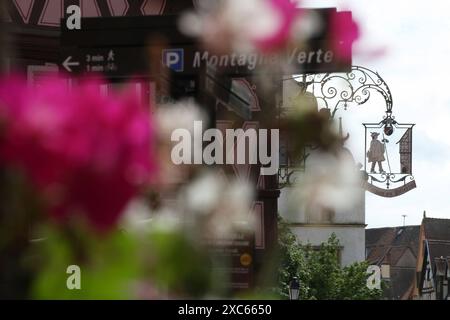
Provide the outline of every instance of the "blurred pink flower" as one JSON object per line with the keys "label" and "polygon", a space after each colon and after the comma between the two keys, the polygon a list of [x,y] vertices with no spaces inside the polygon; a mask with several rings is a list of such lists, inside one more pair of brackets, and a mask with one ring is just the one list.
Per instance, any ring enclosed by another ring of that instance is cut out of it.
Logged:
{"label": "blurred pink flower", "polygon": [[153,156],[151,152],[152,132],[150,113],[140,103],[134,92],[128,90],[120,94],[101,95],[100,90],[101,81],[82,81],[80,85],[69,89],[66,82],[62,79],[55,78],[42,83],[37,90],[29,88],[26,81],[19,77],[11,77],[0,80],[0,123],[3,123],[0,144],[0,161],[4,164],[18,168],[26,175],[44,197],[54,218],[62,220],[75,213],[81,213],[98,230],[107,230],[115,224],[128,201],[137,193],[140,186],[148,181],[154,168]]}
{"label": "blurred pink flower", "polygon": [[351,11],[344,11],[342,12],[334,12],[331,16],[330,20],[331,38],[333,48],[336,53],[337,57],[341,60],[346,60],[351,59],[352,55],[352,46],[355,41],[359,38],[360,32],[358,24],[353,19]]}
{"label": "blurred pink flower", "polygon": [[279,21],[278,25],[270,32],[263,37],[258,39],[254,39],[256,46],[260,51],[264,52],[268,52],[276,50],[281,48],[287,44],[290,39],[292,32],[293,26],[301,11],[301,10],[296,8],[296,4],[290,0],[265,0],[269,2],[272,9],[274,15],[278,15],[279,17],[278,21]]}

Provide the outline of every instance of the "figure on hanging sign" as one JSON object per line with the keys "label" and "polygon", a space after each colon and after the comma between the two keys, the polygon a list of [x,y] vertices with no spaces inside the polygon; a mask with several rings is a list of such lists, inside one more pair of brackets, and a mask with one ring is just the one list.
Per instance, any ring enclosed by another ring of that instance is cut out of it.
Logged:
{"label": "figure on hanging sign", "polygon": [[[370,173],[375,173],[375,166],[377,162],[378,164],[379,172],[382,173],[384,172],[382,165],[382,162],[385,161],[384,152],[385,154],[385,145],[381,142],[378,139],[379,133],[375,132],[371,132],[371,134],[372,140],[370,144],[370,148],[367,152],[368,162],[372,163]],[[384,144],[387,141],[383,140]]]}

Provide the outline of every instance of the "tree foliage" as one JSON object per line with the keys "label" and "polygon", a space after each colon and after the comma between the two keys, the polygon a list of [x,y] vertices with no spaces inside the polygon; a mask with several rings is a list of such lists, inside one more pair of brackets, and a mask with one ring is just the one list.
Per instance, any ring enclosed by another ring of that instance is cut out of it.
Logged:
{"label": "tree foliage", "polygon": [[369,275],[367,272],[368,263],[364,262],[354,263],[348,266],[341,267],[339,259],[339,254],[340,246],[339,241],[334,233],[330,237],[327,242],[321,244],[319,248],[315,248],[309,244],[305,245],[298,243],[296,237],[290,230],[288,225],[280,220],[279,227],[279,236],[280,264],[278,272],[278,284],[277,293],[284,298],[289,298],[289,285],[291,280],[296,276],[300,282],[300,299],[337,299],[341,300],[346,299],[354,299],[358,300],[377,299],[381,298],[382,291],[377,289],[369,289],[367,286],[367,279]]}

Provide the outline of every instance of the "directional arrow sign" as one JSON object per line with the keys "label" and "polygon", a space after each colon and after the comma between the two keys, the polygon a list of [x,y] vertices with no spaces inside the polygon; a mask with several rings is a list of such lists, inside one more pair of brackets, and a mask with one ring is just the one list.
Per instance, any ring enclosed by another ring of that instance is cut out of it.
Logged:
{"label": "directional arrow sign", "polygon": [[66,60],[62,63],[63,67],[69,72],[73,72],[72,71],[71,67],[74,66],[79,66],[80,64],[80,63],[75,61],[71,61],[72,57],[73,56],[68,56]]}
{"label": "directional arrow sign", "polygon": [[148,76],[149,72],[149,67],[148,48],[144,47],[115,47],[91,48],[63,47],[60,53],[60,61],[65,61],[61,63],[61,69],[71,74],[89,74],[98,75],[102,74],[107,77],[111,78],[128,77],[131,75],[140,76]]}

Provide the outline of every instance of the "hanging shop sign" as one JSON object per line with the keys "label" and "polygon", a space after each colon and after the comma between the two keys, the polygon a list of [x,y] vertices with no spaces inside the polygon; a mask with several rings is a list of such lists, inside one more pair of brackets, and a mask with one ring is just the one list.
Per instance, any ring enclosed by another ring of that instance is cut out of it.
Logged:
{"label": "hanging shop sign", "polygon": [[366,132],[366,144],[365,153],[366,159],[365,168],[368,175],[368,180],[366,184],[366,190],[382,197],[394,197],[399,196],[415,188],[416,184],[412,172],[412,141],[414,124],[403,124],[396,121],[389,115],[379,123],[372,124],[368,123],[363,124]]}
{"label": "hanging shop sign", "polygon": [[372,96],[382,97],[386,104],[385,113],[381,121],[373,123],[363,123],[365,130],[365,142],[363,167],[367,178],[365,185],[366,190],[382,197],[396,197],[408,192],[416,187],[413,175],[412,157],[413,123],[399,123],[393,115],[393,101],[390,89],[379,73],[360,66],[353,66],[350,72],[338,74],[331,73],[325,74],[312,74],[297,76],[296,80],[313,95],[320,104],[319,108],[328,112],[333,118],[338,110],[346,110],[352,105],[361,105],[367,103]]}

